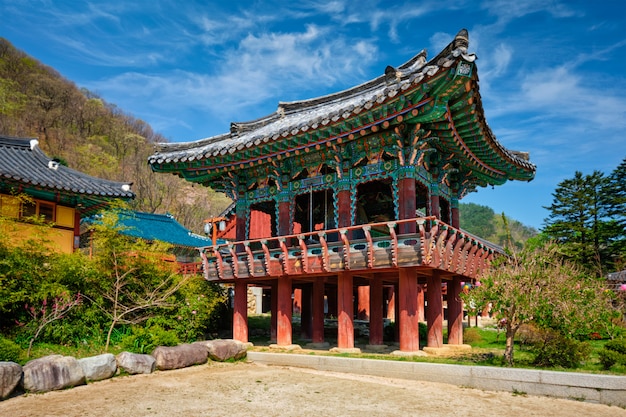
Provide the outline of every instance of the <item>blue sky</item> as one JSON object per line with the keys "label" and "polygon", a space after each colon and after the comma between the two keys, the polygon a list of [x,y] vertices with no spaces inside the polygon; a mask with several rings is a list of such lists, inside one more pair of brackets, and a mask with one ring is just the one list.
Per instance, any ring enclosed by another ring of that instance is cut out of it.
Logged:
{"label": "blue sky", "polygon": [[499,0],[491,1],[459,0],[392,1],[388,0],[282,1],[194,1],[158,0],[110,1],[0,0],[0,36],[77,84],[92,91],[124,111],[143,120],[173,142],[192,141],[227,132],[231,121],[250,121],[274,112],[279,102],[306,99],[346,89],[382,74],[387,65],[398,66],[425,48],[432,58],[464,27],[470,32],[470,52],[476,53],[481,93],[488,123],[500,142],[509,149],[528,151],[537,168],[536,178],[530,183],[510,182],[494,189],[482,188],[462,200],[486,205],[530,226],[541,228],[557,184],[580,171],[587,175],[598,169],[608,175],[626,156],[626,2],[621,0]]}

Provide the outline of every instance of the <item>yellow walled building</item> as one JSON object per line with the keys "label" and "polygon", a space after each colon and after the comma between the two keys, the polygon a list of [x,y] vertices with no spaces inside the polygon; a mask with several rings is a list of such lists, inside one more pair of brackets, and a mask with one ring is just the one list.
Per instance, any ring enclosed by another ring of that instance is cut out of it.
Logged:
{"label": "yellow walled building", "polygon": [[116,182],[97,178],[69,168],[50,158],[38,147],[38,140],[0,136],[0,217],[18,221],[5,223],[0,233],[6,233],[16,242],[39,234],[50,243],[50,249],[70,253],[77,249],[79,244],[81,218],[93,214],[117,199],[128,200],[134,198],[134,194],[130,189],[131,183]]}

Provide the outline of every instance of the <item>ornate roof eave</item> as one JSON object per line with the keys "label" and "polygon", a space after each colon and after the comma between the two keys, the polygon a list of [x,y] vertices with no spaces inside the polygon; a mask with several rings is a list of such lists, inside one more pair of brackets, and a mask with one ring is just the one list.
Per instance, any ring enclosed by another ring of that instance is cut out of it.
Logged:
{"label": "ornate roof eave", "polygon": [[[467,54],[467,31],[462,30],[448,46],[431,61],[427,62],[425,50],[396,69],[388,66],[384,75],[348,90],[314,99],[288,103],[280,103],[277,112],[252,122],[232,124],[230,133],[194,142],[157,145],[157,152],[148,159],[154,171],[175,173],[190,181],[206,183],[212,178],[224,177],[224,173],[265,163],[271,163],[294,154],[353,139],[356,133],[366,134],[380,125],[398,124],[405,120],[446,122],[445,134],[454,140],[447,142],[447,152],[457,154],[476,174],[472,181],[480,185],[504,183],[508,179],[531,180],[534,176],[535,167],[522,154],[505,149],[495,138],[485,120],[478,90],[477,76],[472,64],[476,56]],[[459,92],[461,85],[465,90],[465,96],[460,98],[461,106],[447,107],[446,103],[437,102],[436,94],[444,94],[448,99]],[[454,129],[456,124],[463,124],[465,107],[472,106],[471,134]],[[472,136],[487,144],[489,152],[477,154],[469,142]],[[464,63],[471,75],[463,85],[458,79],[452,84]],[[481,157],[497,160],[500,169],[492,167],[484,162]]]}

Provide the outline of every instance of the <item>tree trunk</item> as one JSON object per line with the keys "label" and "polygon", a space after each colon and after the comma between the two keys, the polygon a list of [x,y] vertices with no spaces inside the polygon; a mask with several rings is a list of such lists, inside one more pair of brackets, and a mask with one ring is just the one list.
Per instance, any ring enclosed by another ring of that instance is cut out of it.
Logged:
{"label": "tree trunk", "polygon": [[504,355],[504,360],[507,366],[513,366],[514,350],[514,338],[517,331],[520,325],[513,326],[507,321],[506,328],[506,345]]}

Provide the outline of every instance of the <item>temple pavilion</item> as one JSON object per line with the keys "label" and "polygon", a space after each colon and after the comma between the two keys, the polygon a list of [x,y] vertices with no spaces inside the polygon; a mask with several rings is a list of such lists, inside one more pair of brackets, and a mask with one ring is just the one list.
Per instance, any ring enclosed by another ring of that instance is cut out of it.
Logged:
{"label": "temple pavilion", "polygon": [[155,172],[170,173],[226,193],[235,202],[236,236],[230,243],[203,248],[205,279],[234,285],[233,338],[248,342],[247,290],[251,285],[266,288],[271,295],[272,338],[279,347],[292,345],[292,297],[295,289],[301,291],[301,327],[303,336],[314,344],[324,344],[324,310],[337,319],[337,349],[354,350],[354,319],[361,310],[368,310],[370,346],[383,345],[383,315],[394,308],[399,351],[412,352],[419,350],[418,322],[424,317],[428,326],[427,348],[443,347],[443,301],[447,298],[448,345],[462,344],[463,306],[459,296],[462,282],[473,281],[501,249],[459,229],[459,199],[481,187],[501,185],[510,180],[531,181],[536,171],[527,154],[506,149],[496,138],[486,121],[481,101],[475,55],[468,53],[468,32],[462,29],[447,47],[429,61],[424,50],[399,67],[388,66],[381,76],[348,90],[308,100],[280,103],[276,112],[254,121],[231,124],[230,132],[194,142],[160,144],[148,161]]}

